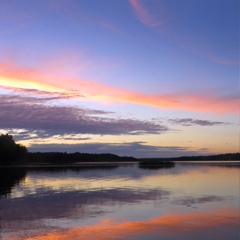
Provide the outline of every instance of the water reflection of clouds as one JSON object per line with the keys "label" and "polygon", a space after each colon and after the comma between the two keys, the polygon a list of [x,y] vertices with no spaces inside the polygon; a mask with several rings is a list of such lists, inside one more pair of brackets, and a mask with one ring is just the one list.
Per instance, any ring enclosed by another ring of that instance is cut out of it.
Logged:
{"label": "water reflection of clouds", "polygon": [[29,177],[25,183],[27,185],[14,189],[11,194],[12,198],[16,198],[23,197],[39,195],[43,194],[48,195],[67,192],[95,192],[101,190],[107,191],[113,189],[125,189],[132,190],[133,192],[137,190],[141,191],[141,189],[147,190],[156,188],[156,186],[152,186],[147,183],[143,183],[143,181],[136,180],[132,179],[116,178],[112,179],[88,179],[69,177],[60,179],[56,178],[36,179]]}
{"label": "water reflection of clouds", "polygon": [[[52,219],[71,217],[72,218],[77,218],[81,215],[81,218],[103,213],[101,207],[104,206],[112,207],[116,204],[120,205],[141,203],[141,202],[166,199],[170,194],[170,192],[163,190],[142,190],[134,189],[136,190],[124,189],[108,189],[91,192],[84,191],[82,192],[73,192],[39,195],[41,196],[26,197],[21,200],[17,199],[10,201],[5,201],[3,211],[4,220],[7,221],[19,220],[23,217],[29,221],[49,218]],[[91,206],[97,206],[98,208],[94,210]]]}
{"label": "water reflection of clouds", "polygon": [[[72,240],[79,239],[83,240],[96,239],[100,240],[113,239],[111,240],[118,239],[150,239],[154,240],[163,239],[173,239],[188,240],[197,239],[216,239],[221,240],[230,239],[238,239],[239,235],[239,211],[236,209],[227,208],[225,209],[218,209],[207,212],[195,212],[180,214],[169,214],[155,218],[153,218],[148,221],[123,221],[119,222],[112,219],[103,219],[98,223],[94,225],[71,228],[59,233],[57,231],[41,233],[35,238],[38,240]],[[31,237],[25,239],[28,240],[32,239]]]}
{"label": "water reflection of clouds", "polygon": [[[11,198],[17,198],[24,197],[37,194],[40,195],[44,192],[44,194],[48,194],[68,192],[77,191],[97,191],[100,189],[115,189],[113,188],[132,189],[152,189],[159,188],[159,185],[152,182],[152,176],[156,176],[160,173],[164,175],[169,173],[161,169],[161,172],[155,171],[148,173],[146,171],[142,170],[137,167],[125,167],[120,167],[116,169],[115,168],[106,170],[107,169],[94,169],[85,171],[84,169],[72,170],[66,169],[52,170],[48,169],[40,171],[29,171],[24,183],[19,187],[13,189],[11,196]],[[59,179],[59,174],[61,176]]]}
{"label": "water reflection of clouds", "polygon": [[[238,182],[238,169],[234,168],[209,167],[205,166],[194,168],[191,165],[189,169],[182,170],[183,167],[178,166],[172,169],[168,169],[152,170],[148,171],[139,169],[136,167],[129,167],[113,169],[110,171],[97,170],[81,172],[75,172],[71,171],[61,172],[61,176],[59,179],[59,173],[30,172],[22,185],[13,189],[11,196],[13,198],[19,198],[31,196],[40,196],[44,193],[46,195],[71,192],[86,192],[106,191],[116,189],[120,189],[134,191],[166,190],[168,191],[177,193],[184,196],[194,196],[195,199],[204,196],[212,196],[222,199],[229,196],[234,196],[238,190],[238,185],[235,183]],[[130,173],[131,170],[136,174],[131,177]],[[180,199],[178,203],[184,203]],[[200,203],[199,201],[195,200],[193,201]],[[113,174],[115,171],[116,175]]]}
{"label": "water reflection of clouds", "polygon": [[[54,227],[64,227],[82,226],[82,230],[87,228],[83,226],[95,224],[102,219],[112,217],[117,220],[124,219],[125,223],[136,225],[135,220],[141,219],[145,225],[138,225],[142,227],[148,224],[156,224],[161,230],[162,225],[154,220],[149,223],[147,220],[164,214],[177,213],[182,214],[183,219],[191,219],[183,217],[193,209],[188,206],[196,207],[202,211],[208,212],[215,208],[225,206],[229,206],[238,208],[237,195],[239,188],[238,179],[239,181],[239,169],[193,165],[187,166],[177,163],[175,168],[170,169],[148,170],[139,169],[137,166],[131,166],[115,168],[109,170],[105,169],[97,169],[85,171],[65,170],[45,172],[43,171],[29,171],[24,181],[20,185],[15,187],[12,191],[11,199],[0,200],[3,206],[2,215],[2,229],[15,230],[38,231],[43,230],[49,232],[48,224]],[[159,236],[154,238],[154,234],[162,235],[164,240],[164,232],[153,232],[145,232],[153,237],[145,239],[159,239]],[[137,238],[130,238],[139,240],[144,239],[145,233],[140,236],[136,232],[129,235],[136,234]],[[193,239],[191,234],[186,233],[184,239]],[[117,226],[121,228],[125,227],[120,223],[110,223]],[[69,234],[64,239],[73,239]],[[138,217],[132,218],[133,213]],[[180,227],[187,229],[185,225]],[[56,239],[62,239],[59,235]],[[128,234],[127,237],[121,239],[128,239]],[[228,212],[225,212],[227,217]]]}

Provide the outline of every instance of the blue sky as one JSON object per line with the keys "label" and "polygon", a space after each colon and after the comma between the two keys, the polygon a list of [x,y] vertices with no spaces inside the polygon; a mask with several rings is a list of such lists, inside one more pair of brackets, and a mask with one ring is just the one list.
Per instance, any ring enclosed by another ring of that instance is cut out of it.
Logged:
{"label": "blue sky", "polygon": [[0,132],[13,134],[16,140],[27,146],[30,151],[108,152],[139,157],[158,157],[239,152],[239,2],[234,0],[205,1],[149,0],[118,0],[114,1],[80,0],[3,0],[0,4],[0,77]]}

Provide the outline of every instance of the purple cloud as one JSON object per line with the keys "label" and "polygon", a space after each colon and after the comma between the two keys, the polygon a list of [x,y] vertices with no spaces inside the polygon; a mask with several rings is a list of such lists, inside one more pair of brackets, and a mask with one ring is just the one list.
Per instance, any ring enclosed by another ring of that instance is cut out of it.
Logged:
{"label": "purple cloud", "polygon": [[204,120],[188,118],[183,118],[181,119],[169,119],[168,122],[172,124],[180,125],[185,126],[191,126],[195,125],[204,126],[211,126],[222,125],[229,124],[224,122],[218,121],[214,121]]}
{"label": "purple cloud", "polygon": [[208,196],[204,196],[196,198],[194,197],[188,196],[184,198],[177,199],[171,202],[174,204],[184,205],[189,207],[193,205],[206,203],[215,202],[221,202],[225,200],[225,198],[219,196],[211,195],[206,195]]}
{"label": "purple cloud", "polygon": [[167,127],[150,121],[142,121],[134,119],[124,119],[108,117],[107,115],[113,112],[74,107],[50,105],[48,101],[50,99],[41,99],[30,97],[22,97],[11,95],[0,95],[0,99],[1,103],[0,108],[0,126],[4,129],[24,129],[34,131],[42,131],[46,134],[51,135],[62,134],[91,134],[114,135],[130,134],[132,135],[153,134],[157,134],[165,132],[169,130]]}

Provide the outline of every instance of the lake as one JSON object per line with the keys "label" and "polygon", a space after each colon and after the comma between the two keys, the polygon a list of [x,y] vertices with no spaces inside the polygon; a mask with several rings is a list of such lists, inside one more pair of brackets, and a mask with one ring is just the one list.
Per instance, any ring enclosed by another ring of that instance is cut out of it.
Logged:
{"label": "lake", "polygon": [[112,239],[123,240],[157,240],[161,239],[168,240],[174,239],[183,240],[215,239],[220,240],[239,240],[240,218],[240,163],[183,163],[178,162],[174,166],[162,168],[152,167],[140,167],[136,164],[101,165],[66,168],[62,167],[20,168],[0,168],[0,239],[7,240],[78,240],[108,240]]}

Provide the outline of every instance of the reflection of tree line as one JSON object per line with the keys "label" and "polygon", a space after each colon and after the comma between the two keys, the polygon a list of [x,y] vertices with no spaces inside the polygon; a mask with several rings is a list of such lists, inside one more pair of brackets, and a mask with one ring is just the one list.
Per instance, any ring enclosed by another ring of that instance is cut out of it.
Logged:
{"label": "reflection of tree line", "polygon": [[162,169],[173,168],[175,165],[176,164],[172,161],[162,161],[156,160],[150,159],[152,160],[143,160],[139,162],[139,168],[146,169]]}
{"label": "reflection of tree line", "polygon": [[[0,168],[0,196],[6,196],[11,193],[14,186],[20,184],[26,177],[28,172],[65,172],[69,171],[76,172],[80,172],[96,170],[112,170],[117,168],[121,166],[121,164],[114,164],[111,163],[107,164],[97,164],[66,166],[55,166],[33,167],[6,167]],[[175,162],[169,162],[149,161],[141,161],[138,165],[139,168],[144,169],[167,169],[175,167]],[[233,167],[239,168],[240,166],[239,164],[218,164],[214,165],[206,163],[203,165],[207,164],[210,166]],[[192,163],[188,162],[187,165]],[[1,212],[1,205],[0,210]]]}
{"label": "reflection of tree line", "polygon": [[[112,170],[117,168],[121,166],[121,164],[115,164],[110,163],[106,164],[94,164],[68,166],[53,166],[33,167],[35,166],[29,167],[6,167],[0,168],[0,199],[2,195],[3,196],[6,196],[11,193],[11,192],[15,185],[17,185],[24,181],[26,176],[28,172],[65,172],[69,171],[76,172],[80,172],[96,170]],[[146,165],[144,166],[139,164],[140,169],[141,168],[150,169],[156,169],[173,167],[174,165],[170,166],[169,164],[167,165],[157,166]]]}
{"label": "reflection of tree line", "polygon": [[0,168],[0,198],[2,195],[6,195],[5,196],[9,194],[14,186],[24,180],[26,176],[26,169],[22,168]]}
{"label": "reflection of tree line", "polygon": [[[6,196],[11,193],[12,190],[14,186],[19,184],[23,181],[24,181],[26,176],[28,172],[65,172],[69,170],[71,171],[78,172],[88,171],[96,169],[103,170],[111,170],[119,167],[121,165],[92,165],[90,166],[80,166],[48,167],[8,167],[0,168],[0,199],[2,195],[3,196]],[[0,205],[0,209],[1,211],[1,207]]]}

